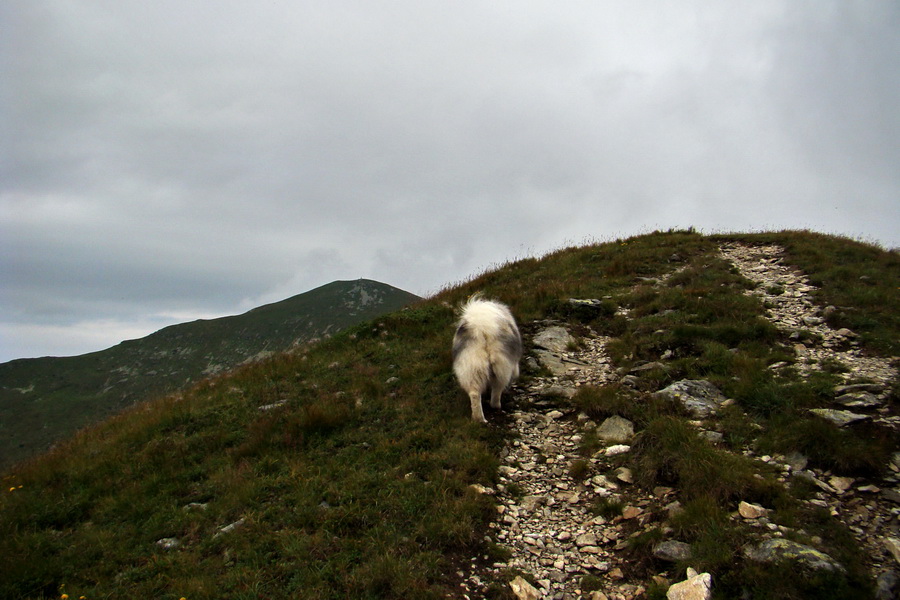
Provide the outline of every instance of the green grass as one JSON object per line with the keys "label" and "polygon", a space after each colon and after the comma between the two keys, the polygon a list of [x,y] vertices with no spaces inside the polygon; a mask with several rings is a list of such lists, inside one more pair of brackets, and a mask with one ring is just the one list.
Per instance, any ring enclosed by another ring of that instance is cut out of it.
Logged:
{"label": "green grass", "polygon": [[[199,383],[177,395],[138,405],[4,475],[0,500],[0,598],[54,598],[64,588],[69,597],[240,598],[458,598],[457,571],[473,557],[502,560],[502,550],[484,539],[495,513],[494,498],[473,492],[470,484],[497,485],[498,452],[508,440],[502,415],[488,415],[494,426],[472,424],[467,401],[452,377],[450,351],[455,305],[477,290],[508,303],[523,326],[544,318],[562,319],[583,335],[589,328],[616,337],[609,349],[615,367],[627,370],[645,361],[664,361],[667,367],[640,375],[635,389],[617,384],[580,390],[572,402],[598,422],[614,413],[633,420],[637,433],[630,458],[638,486],[674,485],[686,511],[672,523],[676,533],[695,545],[702,566],[714,572],[717,597],[802,598],[866,585],[861,554],[839,522],[808,511],[759,464],[739,454],[746,447],[805,451],[813,464],[869,474],[896,444],[863,427],[835,434],[813,419],[799,419],[807,408],[823,405],[837,376],[832,372],[805,380],[788,369],[776,377],[767,366],[792,359],[790,343],[764,319],[760,302],[741,293],[750,285],[716,255],[718,240],[689,231],[671,231],[565,250],[500,266],[410,308],[356,326],[298,353],[279,355]],[[896,259],[852,242],[802,232],[739,237],[780,241],[817,279],[822,299],[839,307],[843,320],[864,315],[875,324],[867,329],[854,320],[866,348],[876,352],[893,347],[879,330],[896,331],[896,298],[881,285],[896,275]],[[759,501],[811,535],[820,535],[828,552],[848,566],[848,574],[825,580],[799,577],[768,597],[765,590],[784,575],[778,566],[748,565],[737,552],[749,533],[727,518],[739,500]],[[685,377],[710,379],[736,402],[719,414],[726,444],[714,447],[700,437],[679,409],[650,395],[660,387]],[[849,273],[829,267],[828,257],[846,244],[851,248],[841,266],[879,277],[874,294],[859,295],[843,283]],[[568,298],[602,299],[597,310],[570,305]],[[490,597],[511,597],[503,580],[491,584]],[[595,508],[613,518],[622,508],[610,501]],[[658,287],[642,279],[660,276],[683,269]],[[164,551],[156,540],[178,538],[179,547]],[[574,476],[585,475],[587,461],[571,464]],[[637,555],[652,575],[663,567]],[[222,527],[241,520],[243,526],[217,536]],[[631,319],[612,316],[621,306],[630,309]],[[643,539],[645,555],[655,537]]]}
{"label": "green grass", "polygon": [[[360,280],[334,282],[282,301],[259,307],[240,315],[172,325],[138,340],[128,340],[108,349],[75,357],[22,359],[0,364],[0,470],[45,449],[83,427],[94,424],[137,402],[170,393],[219,371],[228,370],[264,354],[290,350],[293,346],[392,311],[418,300],[417,296],[375,281]],[[356,306],[363,294],[382,301]]]}

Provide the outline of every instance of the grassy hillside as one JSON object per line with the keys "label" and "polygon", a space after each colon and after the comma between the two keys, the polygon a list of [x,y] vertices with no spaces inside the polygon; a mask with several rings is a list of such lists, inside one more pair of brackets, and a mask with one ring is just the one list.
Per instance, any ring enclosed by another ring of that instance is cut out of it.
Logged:
{"label": "grassy hillside", "polygon": [[285,351],[319,337],[330,335],[351,325],[400,308],[418,299],[413,295],[385,284],[367,280],[334,282],[282,301],[257,308],[241,315],[169,326],[142,339],[126,341],[106,350],[74,357],[23,359],[0,364],[0,470],[43,449],[80,428],[109,416],[137,401],[176,390],[188,384],[273,353]]}
{"label": "grassy hillside", "polygon": [[[637,424],[635,479],[640,487],[672,486],[685,504],[685,514],[670,525],[700,549],[697,566],[713,573],[717,598],[838,598],[849,589],[873,597],[865,556],[839,520],[796,501],[806,492],[780,484],[770,472],[739,456],[744,447],[785,452],[819,446],[809,460],[851,476],[878,477],[897,441],[868,429],[839,430],[808,421],[803,410],[820,402],[828,373],[808,380],[789,368],[776,378],[768,365],[792,361],[793,342],[763,319],[762,303],[742,293],[752,285],[717,256],[718,245],[726,240],[775,241],[787,248],[791,261],[816,280],[820,301],[838,308],[829,318],[855,328],[864,347],[888,357],[898,352],[898,255],[848,240],[805,232],[707,237],[689,231],[661,233],[561,251],[503,266],[402,311],[358,325],[296,353],[279,355],[200,382],[186,392],[136,406],[6,475],[0,493],[0,598],[120,598],[459,598],[460,572],[503,559],[505,550],[485,536],[497,514],[493,499],[469,486],[497,486],[500,450],[510,441],[504,414],[489,413],[490,426],[472,424],[466,399],[453,380],[449,356],[455,305],[477,290],[508,303],[526,331],[538,319],[554,318],[577,330],[589,327],[615,338],[608,351],[621,371],[671,355],[667,368],[648,371],[633,390],[616,384],[582,391],[571,401],[593,418],[622,413]],[[748,533],[728,518],[737,498],[777,504],[779,514],[821,541],[846,567],[845,572],[785,577],[782,565],[748,564],[736,551]],[[723,449],[697,439],[682,412],[652,400],[648,393],[686,376],[715,380],[737,404],[720,419],[726,434]],[[625,575],[644,582],[664,567],[648,558],[648,538],[636,536],[626,551],[634,558]],[[568,298],[602,298],[602,316],[574,310]],[[490,597],[511,598],[503,579],[488,587]],[[660,290],[643,284],[679,269]],[[665,595],[648,584],[648,597]],[[523,384],[539,373],[525,369]],[[896,390],[889,408],[896,415]]]}

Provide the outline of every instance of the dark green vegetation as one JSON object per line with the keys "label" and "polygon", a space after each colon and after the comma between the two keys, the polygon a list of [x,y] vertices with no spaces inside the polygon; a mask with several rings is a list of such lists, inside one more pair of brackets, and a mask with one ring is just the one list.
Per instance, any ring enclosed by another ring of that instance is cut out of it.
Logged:
{"label": "dark green vegetation", "polygon": [[273,353],[285,351],[319,337],[330,335],[349,326],[398,309],[417,300],[416,296],[385,284],[367,280],[334,282],[283,301],[263,306],[238,316],[196,321],[168,327],[141,339],[126,341],[106,350],[74,357],[23,359],[0,364],[0,469],[48,448],[52,443],[139,401],[177,390],[190,383]]}
{"label": "dark green vegetation", "polygon": [[[492,427],[471,424],[468,404],[451,374],[450,349],[455,305],[478,290],[510,304],[521,323],[550,317],[568,321],[573,331],[592,329],[617,337],[609,352],[621,369],[668,356],[665,367],[642,374],[637,390],[614,386],[583,391],[572,401],[596,419],[616,413],[633,420],[638,432],[631,458],[639,486],[673,486],[685,509],[670,526],[697,551],[692,566],[713,572],[716,598],[864,598],[872,592],[860,550],[844,528],[825,512],[812,512],[795,498],[805,491],[780,485],[764,466],[737,453],[742,448],[807,449],[816,465],[841,465],[847,475],[866,476],[885,464],[879,459],[853,462],[855,453],[883,457],[896,444],[864,430],[829,431],[836,439],[810,452],[812,442],[823,437],[803,409],[820,405],[837,376],[827,373],[805,381],[789,368],[772,374],[768,364],[794,360],[787,339],[764,320],[759,302],[740,293],[750,285],[715,255],[719,239],[688,232],[659,233],[558,252],[504,266],[407,309],[348,329],[301,352],[279,355],[197,384],[186,392],[134,407],[4,477],[0,504],[0,598],[57,598],[62,585],[69,597],[244,598],[441,598],[459,593],[456,572],[473,557],[493,559],[500,550],[483,538],[495,513],[492,499],[470,490],[470,484],[496,485],[499,448],[507,441],[501,415],[488,414]],[[863,343],[877,352],[897,338],[897,257],[862,244],[808,233],[739,236],[743,241],[779,241],[821,278],[823,301],[838,306],[844,319],[864,315],[874,323]],[[740,499],[774,506],[775,521],[821,539],[822,548],[848,568],[845,574],[785,576],[784,566],[749,563],[739,551],[751,534],[730,516]],[[709,379],[737,402],[719,416],[726,443],[717,448],[700,439],[675,407],[655,400],[649,393],[685,376]],[[641,582],[663,569],[648,553],[662,531],[653,530],[634,540],[629,576]],[[878,292],[857,299],[851,285],[839,296],[826,296],[863,268]],[[842,249],[844,271],[832,274],[833,260],[813,250],[820,245]],[[603,310],[584,312],[566,302],[570,298],[604,298]],[[595,506],[598,514],[616,515],[622,508],[611,502]],[[659,287],[641,279],[657,277],[685,267]],[[167,551],[156,542],[175,537],[180,545]],[[631,319],[613,315],[618,306],[631,309]],[[221,528],[237,521],[243,525],[216,536]],[[572,470],[583,472],[588,463],[573,463]]]}

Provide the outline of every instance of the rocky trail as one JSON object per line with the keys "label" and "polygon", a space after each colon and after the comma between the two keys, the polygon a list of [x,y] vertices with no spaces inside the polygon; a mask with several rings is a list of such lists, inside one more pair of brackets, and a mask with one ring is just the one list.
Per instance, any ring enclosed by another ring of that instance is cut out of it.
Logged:
{"label": "rocky trail", "polygon": [[[464,598],[483,598],[487,583],[514,569],[529,578],[516,577],[509,586],[517,599],[592,600],[631,600],[644,597],[648,584],[669,586],[667,598],[683,600],[708,599],[715,584],[710,575],[689,570],[676,581],[666,581],[662,574],[643,582],[628,579],[628,540],[663,522],[679,507],[677,490],[661,487],[646,491],[635,485],[627,462],[635,425],[618,416],[597,424],[567,403],[580,386],[623,382],[641,373],[621,373],[611,365],[604,348],[610,339],[593,333],[576,341],[560,323],[534,323],[533,354],[525,360],[537,361],[553,375],[530,379],[527,386],[513,388],[509,424],[514,429],[511,443],[502,454],[501,483],[496,490],[479,488],[480,493],[496,494],[498,515],[486,537],[509,553],[506,560],[485,565],[474,560],[469,570],[461,573]],[[900,421],[884,400],[898,374],[890,360],[863,354],[851,330],[832,330],[825,321],[830,307],[818,307],[809,296],[815,289],[802,274],[784,264],[781,247],[723,244],[720,254],[758,287],[750,291],[767,306],[767,317],[794,340],[798,366],[804,374],[837,360],[846,366],[845,381],[867,380],[867,384],[841,386],[835,390],[835,408],[816,409],[818,415],[842,425],[865,419],[897,430]],[[827,509],[842,520],[871,557],[871,572],[879,584],[879,598],[893,599],[900,590],[900,455],[894,454],[889,477],[873,483],[807,467],[805,456],[755,456],[747,449],[743,453],[778,469],[782,481],[803,476],[819,490],[808,503]],[[731,518],[743,521],[759,531],[760,544],[744,549],[751,561],[790,556],[811,568],[841,568],[823,552],[785,539],[786,528],[769,521],[770,509],[742,501]],[[693,412],[701,431],[714,443],[722,439],[714,421],[716,408],[726,399],[706,381],[684,381],[664,389]],[[670,564],[690,556],[690,546],[672,538],[653,547],[654,558]],[[585,435],[597,436],[607,447],[586,457],[580,450]],[[602,509],[610,504],[618,507],[613,513]]]}

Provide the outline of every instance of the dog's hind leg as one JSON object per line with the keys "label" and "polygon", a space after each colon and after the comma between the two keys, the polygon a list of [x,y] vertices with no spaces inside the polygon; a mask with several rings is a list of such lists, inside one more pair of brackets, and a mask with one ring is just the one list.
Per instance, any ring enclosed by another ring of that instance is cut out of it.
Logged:
{"label": "dog's hind leg", "polygon": [[491,397],[490,404],[492,408],[497,410],[501,409],[501,396],[503,389],[503,387],[495,383],[491,388]]}
{"label": "dog's hind leg", "polygon": [[484,415],[482,405],[480,392],[476,391],[469,391],[468,395],[471,403],[472,419],[477,422],[483,423],[487,422]]}

